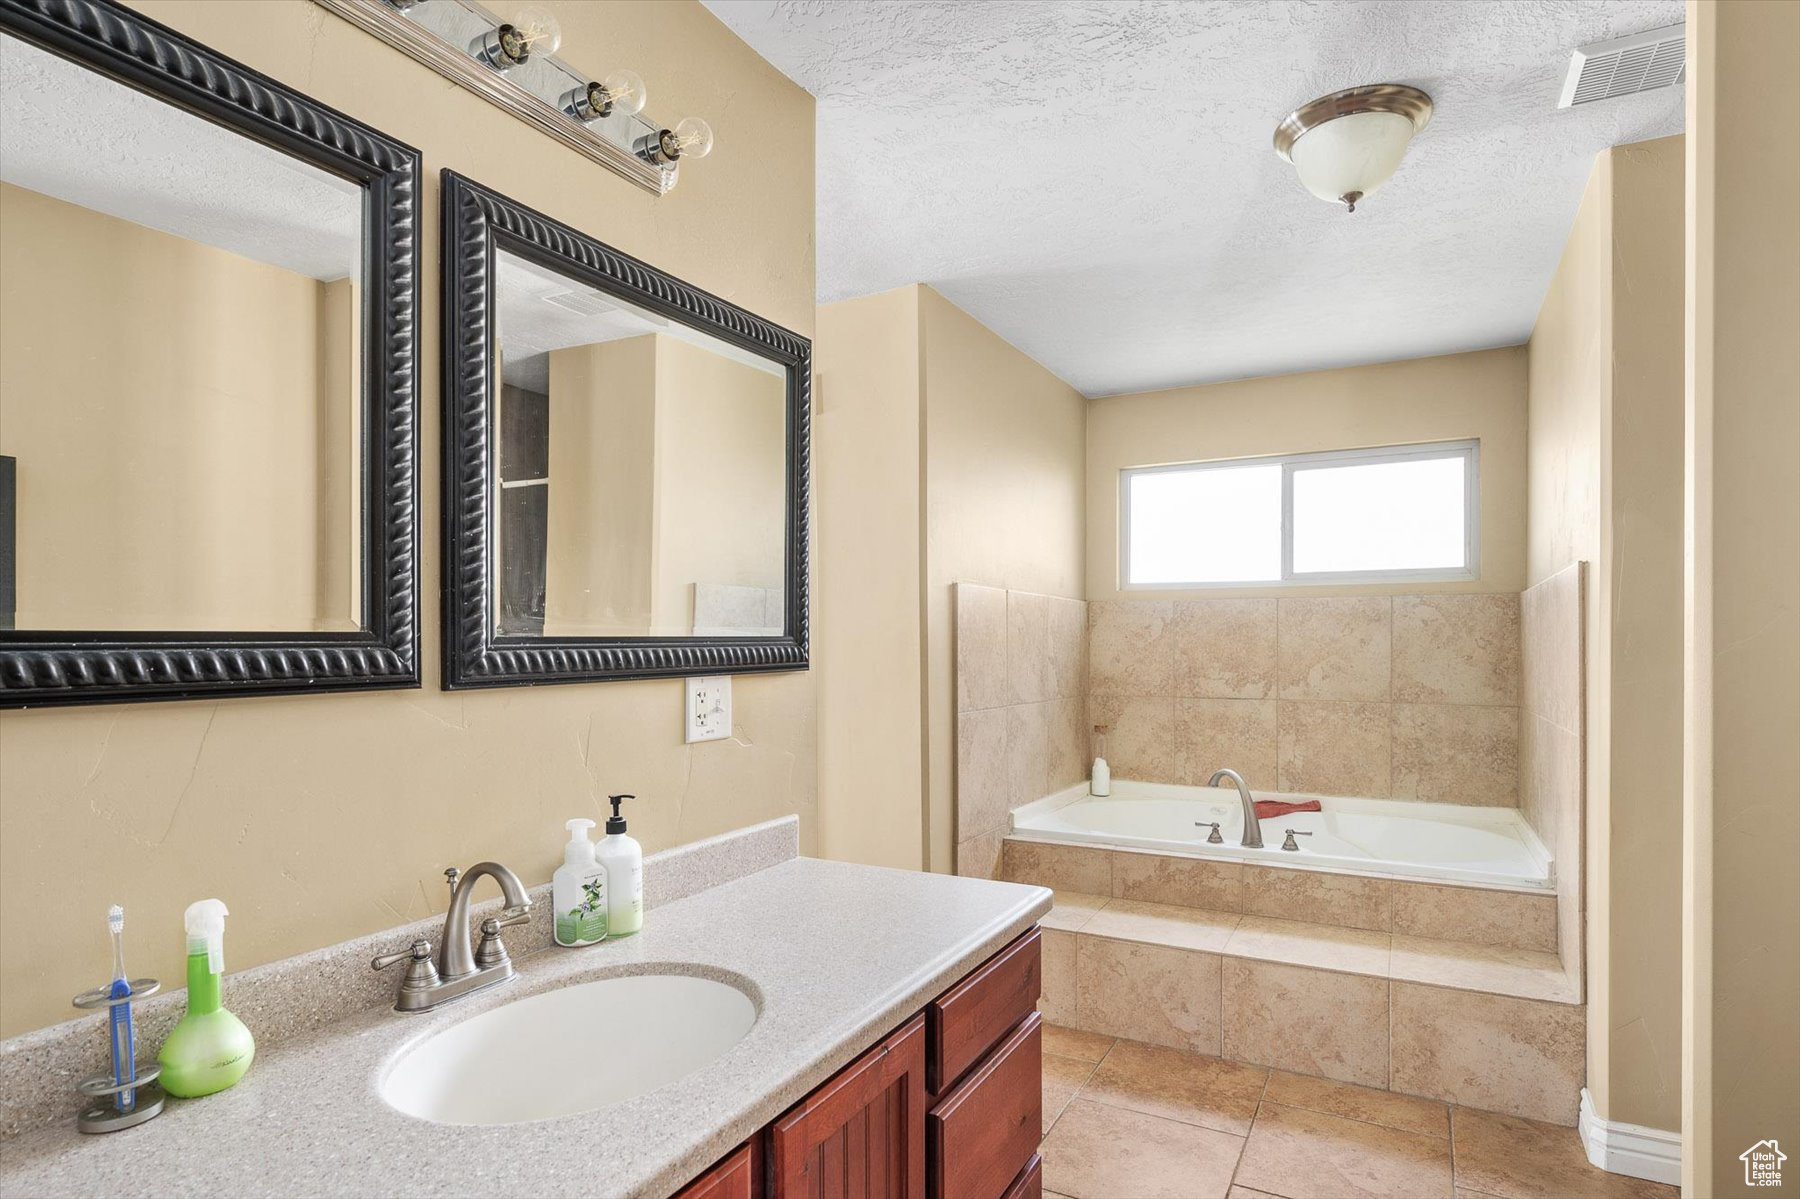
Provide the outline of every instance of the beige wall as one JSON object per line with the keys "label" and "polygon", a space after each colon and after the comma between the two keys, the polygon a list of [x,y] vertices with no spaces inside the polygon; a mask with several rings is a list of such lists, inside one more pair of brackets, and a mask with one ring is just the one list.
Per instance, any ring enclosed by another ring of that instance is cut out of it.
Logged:
{"label": "beige wall", "polygon": [[918,286],[821,306],[815,355],[815,472],[818,606],[813,627],[819,689],[819,851],[829,858],[916,869],[924,864],[924,696],[922,407]]}
{"label": "beige wall", "polygon": [[654,583],[657,349],[657,335],[647,335],[561,349],[549,353],[547,493],[544,632],[551,636],[624,634],[639,635],[651,626]]}
{"label": "beige wall", "polygon": [[646,335],[550,352],[549,473],[545,632],[550,635],[684,635],[693,632],[696,583],[775,588],[784,586],[786,530],[786,379],[666,334]]}
{"label": "beige wall", "polygon": [[1679,946],[1667,933],[1679,920],[1679,896],[1669,884],[1680,863],[1680,626],[1681,322],[1682,139],[1677,137],[1616,148],[1599,156],[1530,344],[1530,503],[1527,552],[1531,583],[1538,584],[1576,560],[1591,561],[1584,612],[1586,757],[1585,853],[1589,1087],[1602,1118],[1671,1130],[1679,1121]]}
{"label": "beige wall", "polygon": [[1083,547],[1081,475],[1085,402],[1080,395],[925,285],[915,285],[821,308],[818,360],[819,510],[823,556],[820,637],[827,650],[821,697],[821,842],[830,857],[948,871],[954,867],[956,720],[953,584],[961,581],[1074,598],[1080,595]]}
{"label": "beige wall", "polygon": [[925,572],[928,866],[941,872],[953,869],[956,720],[953,583],[966,582],[1073,599],[1083,598],[1084,530],[1083,468],[1087,401],[1076,391],[926,286],[919,300],[925,407]]}
{"label": "beige wall", "polygon": [[1800,903],[1800,546],[1800,206],[1800,4],[1691,3],[1687,11],[1688,498],[1685,833],[1684,992],[1688,1010],[1683,1049],[1689,1083],[1684,1104],[1684,1194],[1697,1197],[1771,1193],[1746,1187],[1739,1154],[1770,1137],[1787,1151],[1786,1187],[1800,1171]]}
{"label": "beige wall", "polygon": [[1134,466],[1476,438],[1481,440],[1481,571],[1479,579],[1452,583],[1341,587],[1307,586],[1229,589],[1232,596],[1521,591],[1524,581],[1526,386],[1524,349],[1511,348],[1103,398],[1089,404],[1087,443],[1087,599],[1189,599],[1221,594],[1218,589],[1121,593],[1118,586],[1119,470]]}
{"label": "beige wall", "polygon": [[655,589],[653,595],[653,626],[658,632],[680,635],[694,628],[694,590],[696,583],[775,588],[784,586],[786,531],[786,379],[676,338],[657,336]]}
{"label": "beige wall", "polygon": [[355,319],[351,281],[326,282],[0,182],[0,453],[18,458],[18,627],[28,629],[294,629],[332,631],[355,628],[357,577],[349,572],[354,490],[351,480]]}
{"label": "beige wall", "polygon": [[564,58],[595,73],[627,61],[653,82],[657,113],[705,113],[720,134],[716,151],[661,199],[633,187],[305,0],[242,4],[171,0],[137,5],[152,17],[423,150],[419,200],[420,584],[425,689],[420,691],[0,712],[0,910],[14,916],[0,942],[0,1035],[68,1018],[67,996],[91,983],[106,962],[103,910],[116,900],[129,911],[134,971],[178,981],[181,968],[180,912],[190,900],[216,894],[232,908],[227,961],[236,969],[442,910],[444,868],[492,856],[537,883],[558,865],[565,818],[599,815],[606,791],[636,791],[632,830],[650,850],[796,811],[807,848],[814,842],[814,678],[807,672],[737,678],[734,738],[686,747],[681,739],[681,683],[657,681],[448,693],[439,691],[438,171],[448,166],[807,336],[813,328],[813,101],[695,3],[622,0],[600,5],[548,0],[564,28]]}

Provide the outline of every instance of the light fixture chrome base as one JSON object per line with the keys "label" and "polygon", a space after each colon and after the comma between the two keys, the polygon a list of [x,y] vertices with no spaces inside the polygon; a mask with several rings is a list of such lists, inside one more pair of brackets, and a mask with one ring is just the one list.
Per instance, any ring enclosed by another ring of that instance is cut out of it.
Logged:
{"label": "light fixture chrome base", "polygon": [[590,83],[565,92],[560,98],[558,105],[564,113],[577,120],[587,122],[602,119],[611,115],[614,109],[614,101],[603,84]]}
{"label": "light fixture chrome base", "polygon": [[516,58],[508,53],[508,43],[515,38],[512,26],[503,24],[472,39],[468,47],[468,53],[478,61],[502,74],[515,66],[521,65],[527,58]]}
{"label": "light fixture chrome base", "polygon": [[639,138],[634,145],[634,152],[642,159],[660,167],[668,167],[677,163],[681,154],[680,147],[672,131],[665,129],[654,135],[646,135]]}
{"label": "light fixture chrome base", "polygon": [[1296,109],[1280,121],[1274,135],[1274,149],[1284,160],[1292,162],[1292,148],[1302,135],[1314,128],[1336,118],[1370,112],[1386,112],[1405,116],[1412,122],[1415,135],[1425,128],[1433,115],[1433,101],[1426,92],[1408,85],[1387,83],[1345,89],[1314,100]]}

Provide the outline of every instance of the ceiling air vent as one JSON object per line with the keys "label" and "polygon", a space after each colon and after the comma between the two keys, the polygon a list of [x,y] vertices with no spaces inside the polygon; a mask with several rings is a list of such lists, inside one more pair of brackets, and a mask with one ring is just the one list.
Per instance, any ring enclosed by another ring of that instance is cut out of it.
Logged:
{"label": "ceiling air vent", "polygon": [[1573,53],[1558,107],[1564,108],[1651,90],[1680,83],[1684,76],[1684,25],[1676,25],[1578,47]]}
{"label": "ceiling air vent", "polygon": [[588,292],[570,290],[542,296],[544,302],[556,305],[582,315],[593,316],[615,310],[615,306]]}

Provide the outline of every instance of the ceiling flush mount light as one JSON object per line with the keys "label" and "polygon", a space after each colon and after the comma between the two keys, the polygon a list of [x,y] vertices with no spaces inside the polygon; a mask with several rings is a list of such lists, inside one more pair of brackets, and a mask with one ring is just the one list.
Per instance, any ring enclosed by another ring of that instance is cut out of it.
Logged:
{"label": "ceiling flush mount light", "polygon": [[1294,165],[1303,185],[1319,199],[1342,203],[1353,213],[1358,202],[1374,194],[1394,174],[1412,138],[1428,124],[1434,108],[1429,94],[1403,84],[1379,84],[1347,89],[1316,99],[1292,112],[1278,124],[1274,138],[1275,152]]}

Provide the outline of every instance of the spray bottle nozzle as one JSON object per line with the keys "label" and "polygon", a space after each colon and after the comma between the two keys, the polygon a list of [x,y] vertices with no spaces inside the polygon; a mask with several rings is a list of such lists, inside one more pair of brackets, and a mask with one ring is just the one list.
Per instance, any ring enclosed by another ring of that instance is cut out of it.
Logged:
{"label": "spray bottle nozzle", "polygon": [[229,910],[223,902],[214,897],[190,904],[184,915],[188,954],[207,953],[209,973],[223,974],[223,940],[224,922]]}
{"label": "spray bottle nozzle", "polygon": [[626,831],[627,824],[621,813],[621,805],[624,800],[635,800],[636,796],[631,794],[609,795],[609,799],[614,813],[606,822],[605,831],[608,835],[621,834]]}

